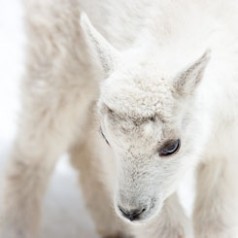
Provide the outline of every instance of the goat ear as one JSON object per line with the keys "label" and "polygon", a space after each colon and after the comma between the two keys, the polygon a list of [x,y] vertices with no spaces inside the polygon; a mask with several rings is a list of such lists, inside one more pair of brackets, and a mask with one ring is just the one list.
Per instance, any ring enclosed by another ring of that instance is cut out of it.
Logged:
{"label": "goat ear", "polygon": [[197,86],[203,77],[206,67],[210,59],[210,50],[207,50],[202,56],[186,69],[177,76],[174,82],[174,87],[176,95],[182,96],[191,95],[192,95]]}
{"label": "goat ear", "polygon": [[85,35],[86,39],[93,48],[94,51],[96,51],[97,57],[99,59],[104,71],[106,75],[110,74],[114,69],[119,57],[119,53],[102,35],[94,28],[89,19],[85,13],[81,14],[80,24],[82,28]]}

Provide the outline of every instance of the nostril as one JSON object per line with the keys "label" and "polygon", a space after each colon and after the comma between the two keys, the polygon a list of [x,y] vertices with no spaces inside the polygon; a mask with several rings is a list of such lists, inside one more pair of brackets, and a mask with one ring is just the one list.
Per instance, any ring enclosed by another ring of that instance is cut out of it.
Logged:
{"label": "nostril", "polygon": [[145,207],[136,209],[127,210],[123,208],[120,206],[118,206],[119,210],[121,211],[122,215],[131,221],[138,220],[140,219],[140,215],[146,211],[146,208]]}
{"label": "nostril", "polygon": [[143,208],[141,212],[142,213],[146,211],[146,208]]}

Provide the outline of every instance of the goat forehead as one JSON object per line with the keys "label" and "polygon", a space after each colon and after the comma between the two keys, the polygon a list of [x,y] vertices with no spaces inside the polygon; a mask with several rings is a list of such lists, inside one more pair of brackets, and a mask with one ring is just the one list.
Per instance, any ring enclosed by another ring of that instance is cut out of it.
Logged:
{"label": "goat forehead", "polygon": [[156,143],[157,144],[163,141],[164,140],[173,139],[177,137],[179,133],[177,128],[175,126],[168,123],[165,123],[160,120],[153,121],[151,120],[145,120],[138,118],[139,119],[134,118],[133,120],[121,120],[111,121],[111,128],[113,128],[113,132],[117,134],[118,136],[124,138],[122,137],[127,138],[128,142],[129,142],[128,145],[137,145],[141,143],[144,145],[148,142],[152,146],[151,141]]}
{"label": "goat forehead", "polygon": [[107,128],[110,128],[111,133],[116,139],[118,144],[122,143],[124,145],[119,147],[122,149],[126,146],[126,150],[133,152],[134,150],[140,151],[140,155],[147,151],[147,148],[150,152],[152,148],[156,149],[163,140],[168,139],[174,139],[177,134],[175,130],[176,128],[168,126],[168,125],[157,118],[155,121],[147,118],[131,118],[121,117],[121,115],[114,114],[108,117],[107,124]]}
{"label": "goat forehead", "polygon": [[174,102],[170,89],[167,85],[152,84],[144,82],[143,85],[136,83],[127,82],[126,84],[116,84],[105,87],[101,95],[102,101],[109,107],[113,110],[121,114],[122,114],[137,118],[144,118],[156,115],[157,114],[165,114],[169,112],[173,108]]}

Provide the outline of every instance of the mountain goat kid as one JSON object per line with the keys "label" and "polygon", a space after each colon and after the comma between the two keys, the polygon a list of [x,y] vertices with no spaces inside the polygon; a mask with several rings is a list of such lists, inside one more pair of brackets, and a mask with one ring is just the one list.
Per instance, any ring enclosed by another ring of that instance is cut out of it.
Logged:
{"label": "mountain goat kid", "polygon": [[[197,166],[197,194],[193,217],[195,238],[238,238],[238,188],[237,184],[238,126],[238,30],[236,25],[238,18],[238,6],[236,1],[212,0],[144,1],[123,0],[119,1],[80,1],[80,10],[86,11],[99,30],[106,36],[107,40],[94,28],[85,14],[81,14],[81,20],[74,1],[61,0],[57,5],[52,0],[46,10],[44,0],[35,7],[31,6],[30,28],[32,43],[30,54],[27,80],[24,85],[25,93],[22,120],[7,177],[6,200],[1,238],[33,238],[36,233],[39,216],[41,198],[56,160],[62,152],[69,150],[73,163],[80,171],[82,185],[86,201],[91,211],[99,233],[104,237],[115,237],[132,232],[136,237],[147,238],[190,238],[186,227],[187,221],[176,195],[178,185],[185,173]],[[97,110],[91,110],[97,99]],[[97,98],[99,85],[101,95]]]}

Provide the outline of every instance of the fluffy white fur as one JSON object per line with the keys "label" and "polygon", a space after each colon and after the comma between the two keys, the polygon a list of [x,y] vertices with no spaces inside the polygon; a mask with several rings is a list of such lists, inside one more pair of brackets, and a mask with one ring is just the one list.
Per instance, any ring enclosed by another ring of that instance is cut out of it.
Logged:
{"label": "fluffy white fur", "polygon": [[[190,237],[187,227],[188,222],[179,204],[176,194],[176,189],[184,174],[197,165],[197,195],[193,217],[195,238],[238,238],[238,208],[237,167],[238,103],[237,99],[238,85],[238,30],[236,25],[238,20],[238,3],[234,0],[183,0],[173,1],[163,0],[141,1],[125,0],[116,1],[74,0],[61,0],[57,2],[46,0],[26,0],[26,25],[29,38],[26,76],[23,85],[23,110],[20,118],[19,129],[6,176],[5,206],[1,234],[1,238],[32,238],[36,236],[39,222],[41,200],[49,178],[59,155],[68,150],[71,155],[74,166],[79,169],[86,200],[96,224],[99,233],[104,237],[114,237],[131,233],[141,238],[148,237],[173,238]],[[158,151],[166,141],[180,138],[181,146],[178,152],[169,157],[160,157]],[[135,225],[122,219],[118,206],[128,211],[146,208]],[[87,12],[94,26],[90,22],[84,14],[80,19],[81,11]],[[100,127],[109,146],[98,132]]]}

